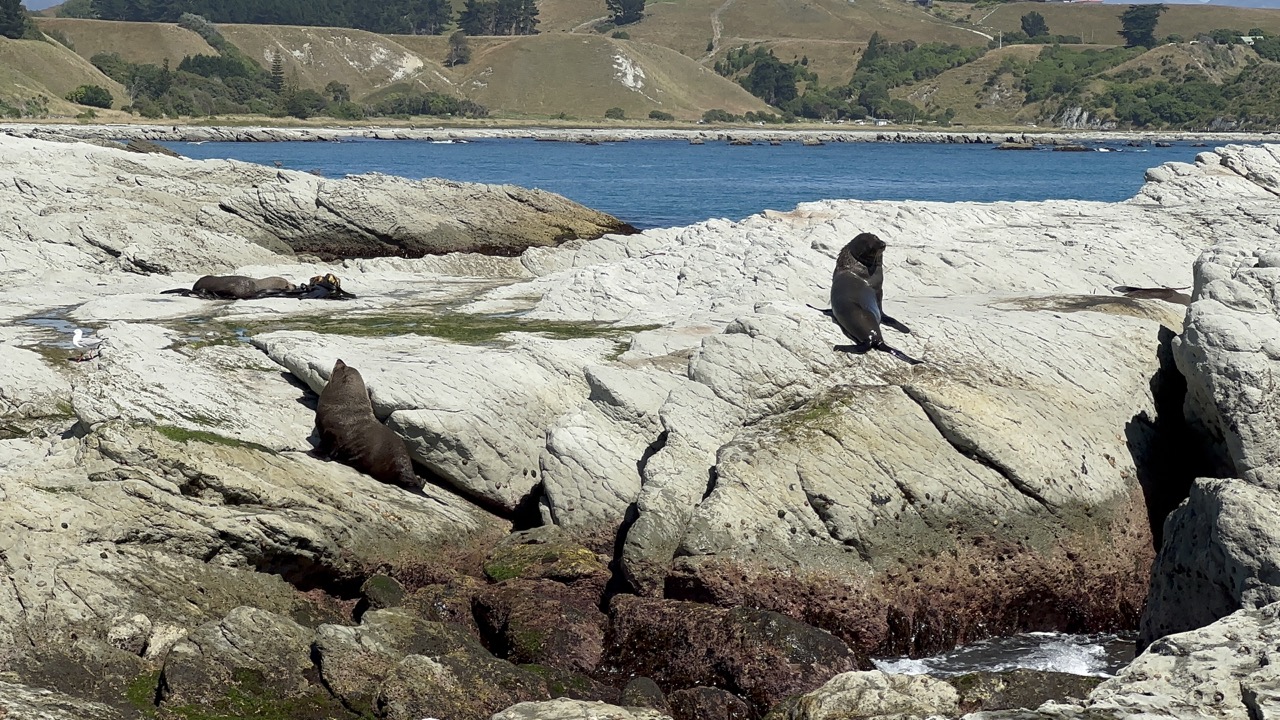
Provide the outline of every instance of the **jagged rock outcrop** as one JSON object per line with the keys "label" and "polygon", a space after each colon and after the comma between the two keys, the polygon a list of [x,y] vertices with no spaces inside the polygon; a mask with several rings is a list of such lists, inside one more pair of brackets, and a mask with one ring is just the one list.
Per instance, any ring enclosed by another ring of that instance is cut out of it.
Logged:
{"label": "jagged rock outcrop", "polygon": [[386,256],[414,257],[473,249],[514,256],[527,247],[633,230],[623,222],[545,191],[438,180],[413,181],[374,174],[343,179],[325,179],[306,173],[232,161],[184,159],[134,153],[82,143],[52,143],[0,134],[0,204],[12,210],[0,219],[0,233],[8,238],[0,270],[7,277],[74,269],[165,274],[189,272],[217,274],[243,265],[279,263],[296,252],[332,259]]}
{"label": "jagged rock outcrop", "polygon": [[[1201,627],[1240,608],[1257,608],[1280,600],[1280,524],[1275,521],[1280,504],[1280,394],[1275,377],[1280,367],[1280,306],[1277,301],[1280,260],[1280,210],[1253,214],[1258,229],[1252,238],[1227,241],[1209,249],[1196,261],[1194,300],[1188,312],[1185,333],[1174,342],[1174,357],[1187,382],[1185,415],[1206,448],[1214,478],[1197,479],[1185,504],[1171,514],[1165,528],[1165,542],[1155,565],[1140,641],[1143,646],[1165,635]],[[1253,180],[1274,199],[1280,192],[1279,150],[1272,145],[1233,157],[1229,167]]]}
{"label": "jagged rock outcrop", "polygon": [[[22,175],[0,189],[24,197],[0,222],[0,360],[0,578],[0,660],[20,681],[118,705],[135,681],[163,701],[160,671],[210,667],[235,677],[237,658],[205,650],[214,627],[254,627],[236,613],[267,613],[315,640],[327,692],[382,718],[486,717],[522,700],[544,700],[591,667],[620,687],[635,674],[654,678],[670,696],[701,684],[736,695],[761,715],[789,694],[816,687],[874,652],[923,652],[998,631],[1111,628],[1133,623],[1146,596],[1151,548],[1149,498],[1178,491],[1151,472],[1171,334],[1193,323],[1177,353],[1195,423],[1222,432],[1223,456],[1252,489],[1269,491],[1269,417],[1256,417],[1270,342],[1242,343],[1215,329],[1264,321],[1270,255],[1260,254],[1250,293],[1198,280],[1193,308],[1114,296],[1112,285],[1182,286],[1204,248],[1276,244],[1275,151],[1232,147],[1152,171],[1145,190],[1129,203],[807,203],[791,211],[531,249],[515,260],[461,256],[351,260],[340,267],[284,257],[263,246],[337,228],[328,215],[371,204],[357,234],[383,234],[407,197],[400,182],[374,178],[337,190],[326,180],[228,163],[199,164],[204,177],[161,177],[191,163],[74,144],[40,146],[42,163],[63,153],[81,164],[65,177]],[[363,372],[376,415],[404,437],[428,484],[418,496],[310,455],[314,400],[336,358]],[[887,240],[886,309],[913,329],[891,341],[927,363],[912,368],[884,353],[838,354],[841,333],[822,313],[835,252],[856,233],[870,228]],[[191,281],[197,266],[300,279],[334,269],[360,298],[347,304],[278,299],[218,303],[156,294]],[[1194,359],[1203,335],[1250,359],[1210,383]],[[1244,495],[1219,502],[1260,511],[1219,536],[1241,552],[1263,534],[1265,503]],[[95,327],[102,340],[98,360],[70,364],[65,332],[74,323]],[[1266,557],[1220,565],[1243,568],[1242,603],[1267,599]],[[399,608],[373,610],[365,581],[378,574],[400,583]],[[574,649],[536,645],[511,653],[522,630],[550,636],[555,628]],[[212,194],[228,173],[259,178],[259,188]],[[1246,320],[1209,314],[1212,303],[1260,311]],[[676,633],[705,651],[697,658],[669,654]],[[0,140],[30,162],[36,141]],[[1203,483],[1195,492],[1226,499],[1229,487]],[[538,673],[510,659],[561,665]],[[830,652],[788,654],[811,640]],[[498,544],[511,528],[540,527]],[[230,196],[239,216],[216,207]]]}

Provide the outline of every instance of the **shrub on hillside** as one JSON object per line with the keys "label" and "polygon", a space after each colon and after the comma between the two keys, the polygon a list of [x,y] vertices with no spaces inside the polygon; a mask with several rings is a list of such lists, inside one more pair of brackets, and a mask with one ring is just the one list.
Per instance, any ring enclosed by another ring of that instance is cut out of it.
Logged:
{"label": "shrub on hillside", "polygon": [[723,122],[734,122],[740,120],[740,116],[734,115],[725,110],[716,108],[706,111],[702,117],[702,121],[706,123]]}
{"label": "shrub on hillside", "polygon": [[74,45],[70,39],[61,31],[55,29],[51,29],[43,32],[47,39],[50,39],[57,42],[67,48],[74,51]]}
{"label": "shrub on hillside", "polygon": [[1253,46],[1253,50],[1262,58],[1274,61],[1280,61],[1280,36],[1267,36],[1255,40]]}
{"label": "shrub on hillside", "polygon": [[673,115],[663,111],[655,110],[651,110],[648,115],[649,119],[661,121],[674,121],[675,119]]}
{"label": "shrub on hillside", "polygon": [[608,119],[620,120],[625,119],[625,111],[619,107],[611,107],[604,112],[604,117]]}
{"label": "shrub on hillside", "polygon": [[67,94],[66,99],[77,104],[108,109],[112,106],[113,98],[110,92],[106,89],[96,85],[81,85]]}
{"label": "shrub on hillside", "polygon": [[612,33],[611,36],[614,39],[625,40],[629,40],[630,36],[628,32],[621,30],[619,30]]}

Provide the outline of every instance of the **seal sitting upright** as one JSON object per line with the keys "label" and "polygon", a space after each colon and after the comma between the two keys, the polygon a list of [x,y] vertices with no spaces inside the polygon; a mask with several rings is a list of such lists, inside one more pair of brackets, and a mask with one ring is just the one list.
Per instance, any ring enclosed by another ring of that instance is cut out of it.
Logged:
{"label": "seal sitting upright", "polygon": [[376,419],[366,386],[360,373],[338,359],[327,384],[320,394],[316,410],[316,423],[320,438],[317,454],[344,463],[381,481],[414,490],[422,489],[424,482],[416,475],[403,439]]}
{"label": "seal sitting upright", "polygon": [[860,233],[842,249],[837,258],[831,286],[831,309],[822,311],[834,319],[846,336],[854,341],[855,345],[835,346],[837,350],[860,353],[875,349],[887,352],[911,364],[922,363],[884,342],[881,333],[882,323],[905,333],[911,332],[904,324],[882,313],[883,264],[882,257],[886,244],[874,233]]}

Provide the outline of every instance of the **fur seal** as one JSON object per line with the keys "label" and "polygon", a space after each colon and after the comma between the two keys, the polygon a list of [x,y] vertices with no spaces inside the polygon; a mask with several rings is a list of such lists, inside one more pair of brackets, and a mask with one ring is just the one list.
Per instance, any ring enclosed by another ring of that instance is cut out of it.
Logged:
{"label": "fur seal", "polygon": [[340,279],[331,272],[325,275],[312,277],[308,283],[304,283],[283,293],[303,299],[355,299],[357,296],[342,289]]}
{"label": "fur seal", "polygon": [[415,473],[407,448],[402,438],[376,419],[366,386],[359,372],[338,359],[327,384],[320,394],[316,410],[316,423],[320,439],[316,454],[344,463],[380,481],[413,490],[420,490],[425,484]]}
{"label": "fur seal", "polygon": [[873,349],[884,351],[911,364],[918,364],[922,362],[885,343],[881,333],[881,325],[887,325],[906,334],[911,332],[904,324],[884,314],[882,310],[883,265],[882,258],[886,243],[873,233],[860,233],[843,248],[837,258],[831,286],[831,308],[821,311],[833,318],[847,337],[854,341],[854,345],[835,346],[835,349],[861,354]]}
{"label": "fur seal", "polygon": [[249,299],[279,295],[294,289],[293,284],[281,277],[273,277],[256,279],[245,276],[202,276],[190,289],[180,288],[162,291],[162,294],[178,294],[213,299]]}
{"label": "fur seal", "polygon": [[1127,297],[1138,299],[1156,299],[1177,304],[1190,305],[1191,297],[1187,294],[1178,291],[1187,289],[1187,287],[1173,288],[1143,288],[1123,285],[1113,287],[1112,290]]}

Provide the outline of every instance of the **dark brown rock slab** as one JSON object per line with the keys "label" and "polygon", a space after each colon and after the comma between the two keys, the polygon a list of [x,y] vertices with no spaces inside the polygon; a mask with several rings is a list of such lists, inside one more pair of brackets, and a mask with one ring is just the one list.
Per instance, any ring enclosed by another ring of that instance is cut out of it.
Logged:
{"label": "dark brown rock slab", "polygon": [[513,579],[486,589],[475,596],[474,613],[482,634],[495,654],[517,663],[534,663],[589,674],[596,669],[602,656],[607,616],[597,608],[592,596],[554,581]]}
{"label": "dark brown rock slab", "polygon": [[1069,698],[1079,700],[1087,697],[1092,690],[1104,680],[1100,677],[1023,669],[1017,669],[1003,672],[972,673],[945,679],[959,692],[960,709],[965,712],[1008,710],[1027,708],[1035,708],[1048,701],[1066,702]]}
{"label": "dark brown rock slab", "polygon": [[754,716],[751,706],[740,698],[729,692],[715,687],[695,687],[674,692],[669,696],[674,720],[751,720]]}
{"label": "dark brown rock slab", "polygon": [[611,623],[602,669],[605,674],[620,677],[648,676],[668,692],[700,686],[717,687],[731,692],[746,700],[760,715],[786,696],[814,689],[834,675],[857,668],[855,657],[843,641],[829,633],[775,612],[744,608],[724,609],[704,604],[619,595],[610,604]]}
{"label": "dark brown rock slab", "polygon": [[522,702],[550,699],[545,682],[536,674],[484,653],[461,651],[433,658],[417,655],[409,655],[399,662],[377,691],[374,710],[377,716],[386,720],[420,720],[425,717],[447,718],[451,720],[487,720],[495,713]]}

